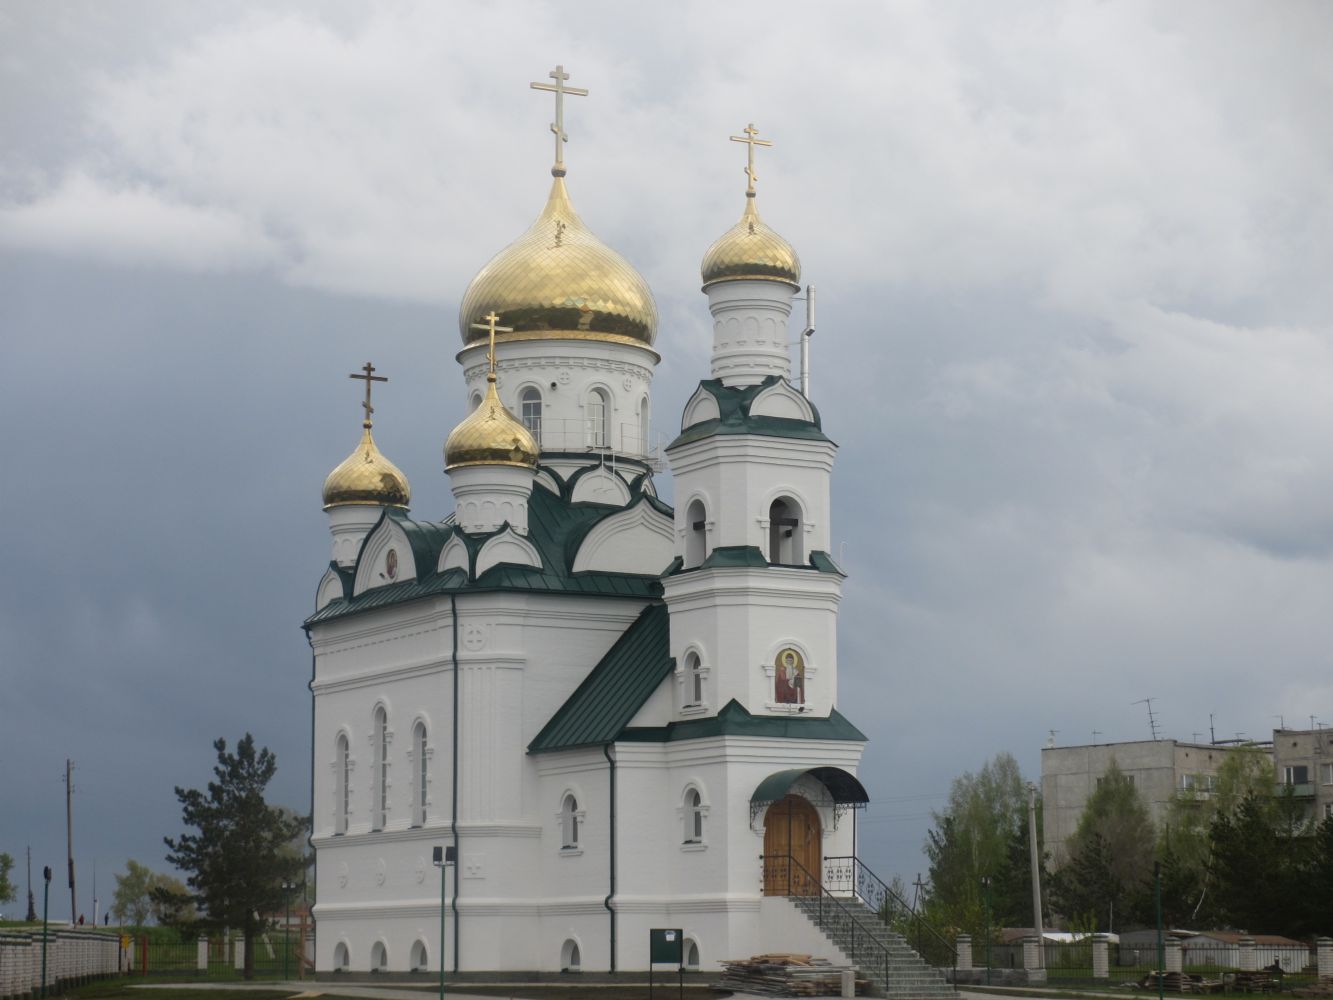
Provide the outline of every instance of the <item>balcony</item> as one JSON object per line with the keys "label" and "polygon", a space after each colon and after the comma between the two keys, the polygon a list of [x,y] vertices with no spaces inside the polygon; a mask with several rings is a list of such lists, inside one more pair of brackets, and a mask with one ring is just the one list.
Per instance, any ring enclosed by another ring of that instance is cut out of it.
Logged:
{"label": "balcony", "polygon": [[1306,799],[1315,797],[1315,787],[1313,783],[1277,783],[1274,793],[1279,796],[1290,794],[1293,798]]}

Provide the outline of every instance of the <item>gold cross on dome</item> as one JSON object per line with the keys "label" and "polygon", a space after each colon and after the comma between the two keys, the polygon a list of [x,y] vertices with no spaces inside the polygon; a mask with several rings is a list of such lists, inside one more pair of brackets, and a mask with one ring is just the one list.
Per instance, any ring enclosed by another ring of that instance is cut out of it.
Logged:
{"label": "gold cross on dome", "polygon": [[495,337],[497,332],[513,332],[513,328],[497,326],[500,317],[493,310],[484,317],[487,323],[471,323],[472,328],[488,330],[489,336],[489,349],[487,354],[488,372],[488,380],[494,381],[496,376]]}
{"label": "gold cross on dome", "polygon": [[563,115],[563,99],[565,95],[576,96],[588,96],[588,89],[565,87],[565,82],[570,78],[561,64],[547,75],[556,82],[552,84],[536,82],[530,84],[531,89],[555,93],[555,121],[549,126],[555,137],[555,169],[562,172],[556,176],[562,176],[564,171],[562,144],[568,141],[568,135],[564,132]]}
{"label": "gold cross on dome", "polygon": [[371,417],[374,411],[371,401],[372,382],[388,382],[388,377],[376,376],[372,373],[376,370],[372,363],[368,362],[362,368],[363,374],[349,374],[349,378],[365,381],[365,398],[362,404],[364,411],[364,426],[368,428],[371,426]]}
{"label": "gold cross on dome", "polygon": [[730,140],[747,144],[747,165],[745,169],[748,179],[747,193],[752,195],[755,191],[755,183],[756,179],[754,152],[756,145],[770,147],[774,145],[771,141],[757,139],[758,131],[752,122],[743,130],[744,136],[731,136]]}

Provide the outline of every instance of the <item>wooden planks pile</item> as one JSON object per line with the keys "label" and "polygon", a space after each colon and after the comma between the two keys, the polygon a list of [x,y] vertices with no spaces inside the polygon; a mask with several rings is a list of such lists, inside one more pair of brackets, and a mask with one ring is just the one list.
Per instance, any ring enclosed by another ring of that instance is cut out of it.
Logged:
{"label": "wooden planks pile", "polygon": [[[1162,989],[1167,992],[1182,993],[1219,993],[1223,991],[1223,981],[1215,979],[1210,979],[1198,974],[1185,974],[1177,972],[1168,972],[1163,976]],[[1156,991],[1158,987],[1157,978],[1159,974],[1155,971],[1150,971],[1135,985],[1140,989]]]}
{"label": "wooden planks pile", "polygon": [[[806,954],[784,953],[770,953],[741,960],[729,960],[722,962],[725,972],[718,986],[722,989],[765,996],[788,997],[841,995],[841,974],[844,968]],[[857,995],[864,994],[869,986],[869,981],[857,979],[856,984]]]}

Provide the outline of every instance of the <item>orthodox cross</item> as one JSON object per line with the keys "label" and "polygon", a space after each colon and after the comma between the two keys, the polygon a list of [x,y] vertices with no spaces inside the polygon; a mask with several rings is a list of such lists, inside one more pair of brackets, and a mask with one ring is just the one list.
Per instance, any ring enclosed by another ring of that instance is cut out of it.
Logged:
{"label": "orthodox cross", "polygon": [[362,404],[364,411],[364,426],[368,428],[371,426],[371,416],[374,411],[371,401],[372,382],[388,382],[387,377],[376,376],[372,373],[377,369],[368,361],[362,368],[363,374],[349,374],[349,378],[365,381],[365,398]]}
{"label": "orthodox cross", "polygon": [[533,82],[529,85],[533,89],[555,93],[555,121],[549,126],[555,137],[555,166],[552,170],[560,170],[559,176],[563,176],[564,170],[562,144],[568,140],[563,125],[563,99],[564,95],[577,96],[588,96],[588,89],[565,87],[565,82],[570,78],[561,64],[547,75],[556,82],[552,84]]}
{"label": "orthodox cross", "polygon": [[758,131],[752,122],[742,131],[745,133],[744,137],[731,135],[730,140],[747,144],[748,150],[746,173],[748,178],[747,194],[753,195],[755,191],[755,182],[757,178],[755,171],[754,149],[756,145],[770,147],[774,144],[770,141],[757,139]]}
{"label": "orthodox cross", "polygon": [[471,323],[472,328],[488,330],[489,336],[489,348],[487,356],[488,370],[488,380],[494,381],[496,376],[495,337],[497,332],[513,332],[513,328],[496,326],[500,318],[493,310],[484,317],[487,323]]}

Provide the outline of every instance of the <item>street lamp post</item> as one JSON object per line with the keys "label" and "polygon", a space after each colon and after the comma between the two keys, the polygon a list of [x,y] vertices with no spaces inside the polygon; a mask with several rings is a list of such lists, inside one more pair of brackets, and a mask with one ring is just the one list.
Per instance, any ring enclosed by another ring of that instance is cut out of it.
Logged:
{"label": "street lamp post", "polygon": [[295,882],[283,881],[282,886],[285,900],[284,943],[284,980],[289,979],[290,935],[291,892],[296,888]]}
{"label": "street lamp post", "polygon": [[444,1000],[445,994],[445,928],[446,906],[446,872],[448,867],[454,865],[456,860],[456,849],[452,846],[443,846],[435,845],[433,849],[433,864],[441,870],[440,897],[439,969],[440,973],[439,998]]}
{"label": "street lamp post", "polygon": [[42,948],[41,989],[41,996],[46,997],[47,975],[47,931],[49,896],[49,888],[52,876],[51,868],[45,865],[43,870],[44,882],[43,923]]}
{"label": "street lamp post", "polygon": [[981,883],[984,891],[986,923],[986,981],[989,986],[991,982],[991,941],[992,937],[991,928],[991,878],[988,874],[981,877]]}

